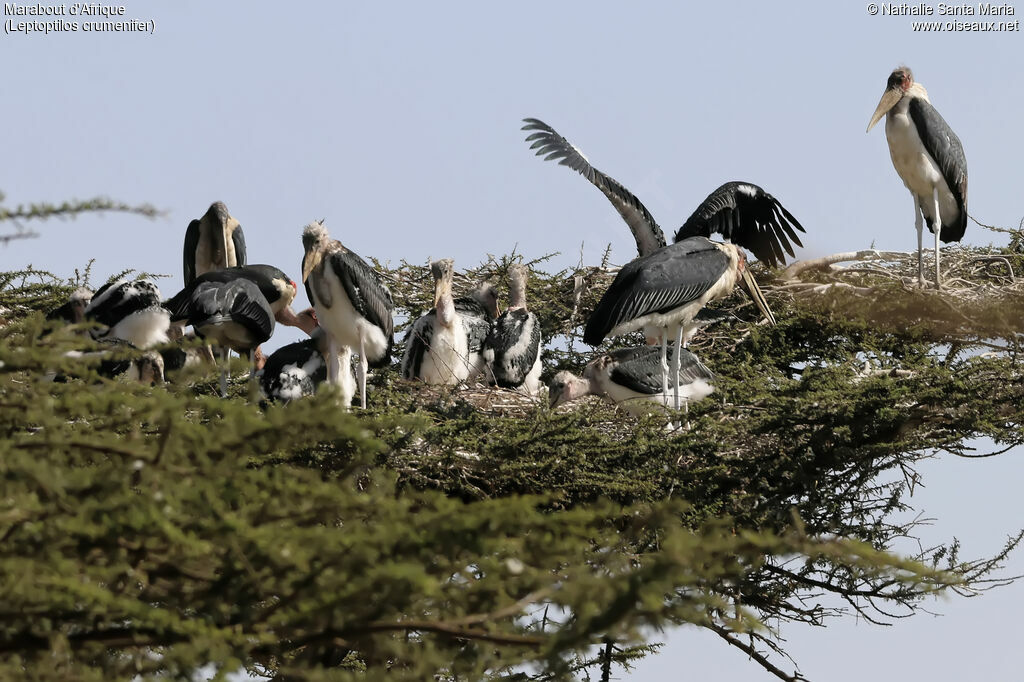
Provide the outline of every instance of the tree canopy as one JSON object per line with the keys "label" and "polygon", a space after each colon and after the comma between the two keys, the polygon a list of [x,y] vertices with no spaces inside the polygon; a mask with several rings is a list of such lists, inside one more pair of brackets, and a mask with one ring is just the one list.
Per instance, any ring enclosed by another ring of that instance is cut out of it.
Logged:
{"label": "tree canopy", "polygon": [[[1024,384],[1019,346],[1022,254],[1014,249],[947,249],[942,262],[955,274],[944,293],[909,284],[910,256],[861,252],[758,274],[780,324],[769,328],[737,293],[690,346],[717,375],[715,395],[689,406],[686,428],[666,429],[666,417],[636,419],[596,399],[558,408],[495,388],[438,389],[400,380],[395,367],[374,372],[368,410],[343,411],[329,388],[311,399],[263,407],[240,381],[227,401],[216,397],[214,373],[199,369],[167,385],[145,386],[105,379],[62,353],[83,343],[75,328],[56,328],[43,317],[92,276],[86,268],[71,280],[34,269],[0,274],[0,610],[0,677],[42,679],[125,680],[191,676],[202,670],[221,679],[241,669],[281,680],[405,679],[500,680],[608,679],[612,670],[653,651],[651,629],[685,623],[708,628],[780,679],[802,679],[786,656],[778,633],[853,613],[877,622],[908,615],[936,591],[973,594],[1006,580],[997,569],[1022,537],[1011,527],[1005,549],[993,557],[961,558],[957,542],[900,555],[917,522],[905,521],[918,462],[941,451],[964,455],[971,440],[985,436],[1004,448],[1020,445]],[[545,330],[545,380],[561,369],[580,370],[595,352],[579,343],[582,324],[615,270],[607,262],[548,273],[548,258],[532,260],[528,297]],[[411,319],[431,305],[427,267],[378,265],[403,313]],[[486,277],[503,287],[511,256],[459,273],[462,289]],[[43,379],[54,370],[72,377],[62,383]]]}

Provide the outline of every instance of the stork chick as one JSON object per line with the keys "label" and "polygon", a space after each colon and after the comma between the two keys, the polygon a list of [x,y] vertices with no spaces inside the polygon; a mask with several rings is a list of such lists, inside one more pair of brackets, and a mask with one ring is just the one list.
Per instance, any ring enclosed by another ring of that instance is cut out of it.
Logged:
{"label": "stork chick", "polygon": [[529,395],[535,395],[540,391],[541,358],[541,340],[540,325],[536,315],[527,309],[526,292],[528,268],[520,264],[513,264],[508,269],[510,284],[510,296],[509,307],[495,322],[485,342],[484,356],[492,371],[494,383],[500,387],[522,391]]}
{"label": "stork chick", "polygon": [[[549,397],[552,408],[587,395],[596,395],[637,415],[644,415],[665,406],[667,396],[662,381],[662,365],[655,347],[642,347],[615,350],[598,356],[586,366],[582,378],[567,371],[557,373],[549,386]],[[681,388],[680,395],[686,403],[704,398],[715,390],[711,383],[715,376],[690,350],[672,350],[674,364],[679,367],[676,384]]]}
{"label": "stork chick", "polygon": [[418,319],[410,328],[405,340],[406,350],[402,364],[402,377],[408,379],[419,379],[429,384],[454,385],[471,380],[481,373],[485,365],[482,351],[490,326],[492,312],[488,310],[486,299],[488,290],[486,286],[479,289],[479,297],[474,299],[454,299],[452,289],[455,265],[451,258],[431,262],[431,273],[435,282],[433,308]]}

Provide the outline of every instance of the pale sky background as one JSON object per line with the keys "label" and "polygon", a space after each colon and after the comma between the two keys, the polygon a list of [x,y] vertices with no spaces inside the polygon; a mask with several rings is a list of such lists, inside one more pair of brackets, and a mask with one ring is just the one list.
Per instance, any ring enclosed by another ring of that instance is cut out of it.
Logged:
{"label": "pale sky background", "polygon": [[[215,200],[223,200],[245,229],[250,263],[271,262],[299,279],[302,225],[325,216],[332,234],[358,253],[394,263],[451,257],[464,266],[514,249],[529,258],[560,251],[559,266],[585,259],[592,264],[610,242],[616,263],[635,256],[633,238],[606,200],[579,175],[533,156],[523,141],[520,118],[541,117],[581,148],[595,166],[629,186],[670,233],[715,186],[735,178],[759,183],[783,202],[807,228],[804,256],[869,247],[909,251],[916,246],[911,199],[891,166],[882,126],[863,132],[894,66],[906,63],[963,142],[970,169],[970,213],[985,223],[1015,227],[1024,215],[1021,182],[1024,46],[1020,33],[913,33],[910,17],[870,16],[864,2],[624,3],[620,2],[414,3],[133,1],[126,3],[126,17],[156,21],[155,34],[0,35],[4,104],[0,185],[9,205],[105,195],[130,202],[149,202],[168,213],[156,221],[113,215],[33,225],[43,236],[0,248],[0,269],[36,266],[66,277],[95,257],[94,282],[128,267],[172,275],[159,283],[166,296],[181,286],[181,247],[185,227]],[[974,599],[935,603],[941,619],[922,615],[884,629],[850,620],[825,629],[784,627],[788,647],[811,680],[1022,680],[1017,660],[1024,586],[1017,585]],[[960,537],[966,557],[991,554],[1024,519],[1018,501],[1022,452],[978,462],[941,458],[925,467],[926,488],[913,497],[925,515],[935,518],[933,542]],[[668,634],[668,649],[622,680],[767,680],[773,678],[713,636],[686,629]],[[1004,243],[1004,237],[971,225],[964,243]],[[1007,573],[1024,573],[1024,559],[1018,552]]]}

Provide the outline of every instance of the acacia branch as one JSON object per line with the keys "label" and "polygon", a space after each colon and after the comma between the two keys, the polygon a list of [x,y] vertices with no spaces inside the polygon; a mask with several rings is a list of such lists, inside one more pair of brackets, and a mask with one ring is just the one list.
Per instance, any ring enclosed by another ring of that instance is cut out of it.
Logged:
{"label": "acacia branch", "polygon": [[719,636],[731,645],[738,648],[743,651],[752,659],[760,665],[767,671],[771,673],[780,679],[789,682],[806,682],[807,679],[798,672],[789,675],[773,664],[762,654],[755,649],[752,645],[746,644],[733,637],[733,633],[726,628],[715,624],[705,624],[704,626]]}

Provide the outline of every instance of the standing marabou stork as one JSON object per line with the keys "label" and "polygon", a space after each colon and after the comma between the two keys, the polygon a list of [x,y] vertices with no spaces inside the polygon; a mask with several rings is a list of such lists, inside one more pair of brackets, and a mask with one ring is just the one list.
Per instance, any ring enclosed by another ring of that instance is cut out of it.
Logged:
{"label": "standing marabou stork", "polygon": [[503,388],[522,389],[529,395],[536,395],[540,388],[541,360],[541,341],[540,324],[535,314],[527,310],[526,297],[527,266],[513,263],[508,269],[510,284],[510,296],[509,307],[494,323],[484,345],[484,355],[493,375],[494,383]]}
{"label": "standing marabou stork", "polygon": [[170,314],[162,307],[160,291],[153,282],[146,280],[129,281],[122,279],[104,285],[97,290],[83,310],[85,319],[99,322],[104,327],[91,333],[95,339],[118,339],[128,342],[136,348],[144,350],[159,344],[167,343]]}
{"label": "standing marabou stork", "polygon": [[[730,294],[737,284],[741,284],[764,316],[774,325],[775,320],[756,282],[746,266],[745,255],[737,245],[717,243],[703,237],[691,237],[662,248],[647,256],[638,258],[623,266],[587,321],[583,338],[586,343],[597,347],[607,336],[616,336],[643,328],[647,337],[660,336],[664,389],[666,396],[669,371],[666,339],[673,335],[676,349],[682,349],[687,333],[695,330],[694,317],[706,303]],[[674,405],[677,410],[680,406],[677,383],[674,393]],[[680,367],[676,364],[673,375],[678,377]],[[677,364],[682,353],[673,355]]]}
{"label": "standing marabou stork", "polygon": [[497,297],[493,286],[485,283],[476,289],[471,296],[454,298],[452,292],[454,264],[452,259],[442,259],[431,263],[431,272],[435,282],[434,307],[415,321],[406,334],[405,347],[400,373],[405,380],[419,379],[429,384],[450,385],[471,381],[483,373],[487,365],[484,355],[486,341],[497,312]]}
{"label": "standing marabou stork", "polygon": [[[785,263],[785,254],[794,255],[790,242],[803,246],[795,230],[805,231],[793,215],[776,199],[759,186],[748,182],[732,181],[724,184],[709,194],[675,234],[675,242],[696,236],[710,237],[712,233],[719,233],[726,239],[752,252],[756,258],[773,267]],[[647,256],[666,245],[665,234],[641,201],[619,182],[593,167],[581,151],[544,122],[534,118],[526,118],[522,130],[533,131],[526,139],[539,156],[544,155],[546,160],[558,159],[560,164],[577,171],[600,190],[618,211],[633,233],[640,256]]]}
{"label": "standing marabou stork", "polygon": [[190,294],[187,323],[192,325],[197,335],[221,348],[220,397],[227,397],[227,373],[228,349],[241,354],[248,354],[250,362],[250,382],[255,378],[255,349],[271,337],[275,324],[274,312],[258,286],[247,278],[238,278],[224,282],[205,280],[196,280]]}
{"label": "standing marabou stork", "polygon": [[184,285],[188,285],[198,276],[213,270],[246,265],[246,249],[243,232],[238,221],[230,215],[224,202],[217,201],[212,204],[201,219],[191,221],[186,231],[183,254]]}
{"label": "standing marabou stork", "polygon": [[331,239],[321,220],[305,226],[302,236],[304,255],[302,265],[304,282],[309,299],[315,308],[317,319],[329,336],[328,380],[336,385],[340,382],[338,358],[341,346],[359,353],[360,360],[359,382],[361,406],[366,408],[366,383],[369,367],[388,364],[393,343],[393,303],[390,291],[366,262],[336,240]]}
{"label": "standing marabou stork", "polygon": [[[566,370],[556,374],[548,388],[551,407],[592,394],[597,395],[637,415],[646,414],[658,405],[664,405],[668,398],[662,380],[663,372],[657,348],[642,347],[615,350],[601,355],[588,364],[581,379]],[[710,384],[715,375],[687,349],[673,349],[673,356],[678,352],[680,356],[679,362],[674,362],[678,368],[676,384],[682,386],[682,395],[687,402],[701,399],[711,394],[715,388]]]}
{"label": "standing marabou stork", "polygon": [[929,101],[925,88],[914,80],[909,67],[901,66],[892,71],[885,90],[867,128],[868,132],[885,114],[886,118],[885,131],[893,165],[913,197],[919,256],[919,285],[924,287],[923,242],[923,217],[934,235],[935,273],[936,288],[941,289],[939,262],[939,242],[959,242],[965,233],[967,222],[967,164],[961,141]]}

